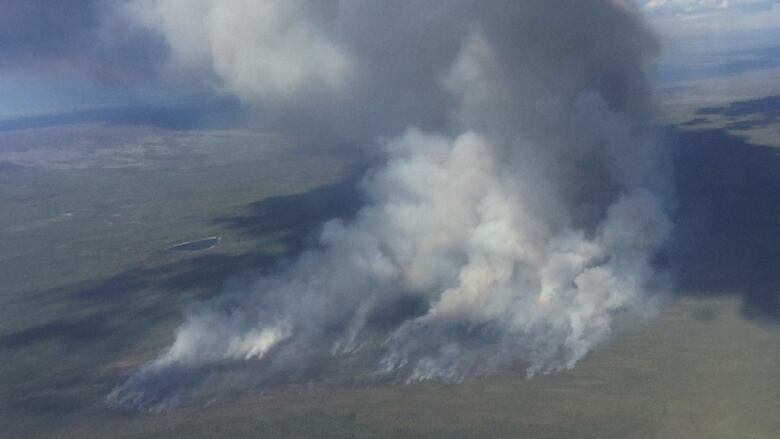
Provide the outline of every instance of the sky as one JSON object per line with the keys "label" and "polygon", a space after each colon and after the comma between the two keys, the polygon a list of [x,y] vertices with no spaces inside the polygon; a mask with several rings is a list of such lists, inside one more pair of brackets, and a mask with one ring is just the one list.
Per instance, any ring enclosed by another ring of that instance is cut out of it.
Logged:
{"label": "sky", "polygon": [[[144,5],[144,0],[1,0],[0,27],[0,119],[4,119],[115,105],[166,103],[219,98],[222,92],[206,77],[189,75],[171,67],[170,50],[162,36],[151,31],[132,15],[132,6]],[[770,45],[780,37],[780,0],[632,0],[645,14],[647,19],[661,36],[665,52],[671,56],[688,51],[711,51],[725,48]]]}
{"label": "sky", "polygon": [[780,2],[773,0],[644,0],[640,3],[651,23],[663,34],[676,37],[733,31],[740,31],[747,32],[755,30],[780,26]]}

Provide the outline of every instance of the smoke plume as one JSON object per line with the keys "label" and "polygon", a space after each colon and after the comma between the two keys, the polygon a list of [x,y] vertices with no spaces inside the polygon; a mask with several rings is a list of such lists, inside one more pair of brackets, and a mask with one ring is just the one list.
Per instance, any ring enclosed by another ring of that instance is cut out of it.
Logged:
{"label": "smoke plume", "polygon": [[369,359],[371,374],[409,381],[432,379],[458,380],[521,364],[530,375],[571,368],[609,334],[613,319],[620,312],[644,312],[665,279],[654,270],[654,256],[670,234],[668,169],[662,149],[647,122],[652,98],[644,73],[658,47],[631,5],[615,0],[413,0],[409,2],[284,0],[137,0],[131,14],[168,40],[175,64],[213,76],[215,83],[268,114],[283,114],[285,121],[326,126],[343,138],[380,143],[387,161],[365,177],[362,186],[368,202],[353,219],[326,223],[316,246],[285,268],[190,312],[167,353],[137,371],[108,395],[111,405],[156,410],[168,407],[194,393],[201,376],[221,364],[247,361],[257,365],[258,374],[294,369],[319,361],[358,358]]}

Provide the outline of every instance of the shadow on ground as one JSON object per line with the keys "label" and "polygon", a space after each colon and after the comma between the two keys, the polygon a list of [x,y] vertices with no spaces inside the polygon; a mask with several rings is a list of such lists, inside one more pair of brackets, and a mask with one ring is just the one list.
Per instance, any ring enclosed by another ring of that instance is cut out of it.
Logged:
{"label": "shadow on ground", "polygon": [[[681,294],[708,295],[736,295],[742,298],[744,315],[776,322],[780,315],[780,149],[753,144],[728,132],[736,120],[719,129],[672,130],[676,147],[675,166],[679,204],[670,262],[677,279],[677,287]],[[729,116],[749,117],[768,123],[776,123],[780,114],[780,96],[752,101],[737,102],[722,108],[700,110],[700,114],[712,114],[716,111]]]}
{"label": "shadow on ground", "polygon": [[355,172],[352,176],[340,182],[318,188],[301,194],[273,197],[252,203],[244,209],[248,212],[241,216],[221,217],[214,220],[218,225],[235,229],[252,237],[262,237],[272,233],[284,235],[283,242],[287,247],[300,251],[312,238],[312,231],[316,230],[329,219],[352,216],[360,206],[362,198],[357,186],[362,172]]}

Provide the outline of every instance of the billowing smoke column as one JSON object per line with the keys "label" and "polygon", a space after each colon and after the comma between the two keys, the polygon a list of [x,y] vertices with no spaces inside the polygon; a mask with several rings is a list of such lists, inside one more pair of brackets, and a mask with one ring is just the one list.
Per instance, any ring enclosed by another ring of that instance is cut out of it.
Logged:
{"label": "billowing smoke column", "polygon": [[368,141],[396,133],[384,146],[386,164],[369,173],[362,184],[368,201],[353,220],[326,223],[316,248],[305,252],[287,269],[256,280],[248,290],[230,294],[189,314],[177,332],[175,342],[165,354],[136,372],[109,395],[111,405],[157,410],[175,404],[191,381],[181,377],[230,361],[249,360],[283,369],[325,358],[350,358],[370,349],[374,373],[410,381],[436,378],[457,380],[520,364],[531,374],[571,368],[596,344],[606,339],[616,313],[645,310],[651,295],[665,284],[655,272],[652,259],[670,233],[668,172],[663,155],[645,121],[651,98],[643,72],[657,47],[631,6],[615,0],[423,0],[407,2],[271,0],[139,0],[134,14],[166,36],[177,64],[210,73],[218,84],[269,114],[284,114],[287,120],[327,126],[344,137]]}

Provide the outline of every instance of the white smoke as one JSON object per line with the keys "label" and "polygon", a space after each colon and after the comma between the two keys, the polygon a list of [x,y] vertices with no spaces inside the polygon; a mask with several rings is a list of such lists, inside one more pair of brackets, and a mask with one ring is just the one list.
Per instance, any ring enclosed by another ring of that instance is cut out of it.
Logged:
{"label": "white smoke", "polygon": [[222,81],[227,90],[246,100],[274,99],[279,100],[294,99],[297,95],[318,90],[337,91],[343,88],[351,75],[352,62],[347,54],[326,37],[317,22],[315,2],[304,0],[139,0],[129,5],[131,13],[143,22],[162,31],[170,44],[175,62],[189,66],[213,70]]}
{"label": "white smoke", "polygon": [[[256,280],[250,288],[223,298],[188,315],[168,352],[130,377],[108,396],[112,405],[156,409],[172,406],[196,383],[160,384],[227,360],[257,360],[290,367],[323,354],[348,358],[370,349],[379,353],[372,367],[378,373],[413,380],[436,378],[458,380],[522,363],[530,374],[572,368],[594,345],[606,339],[617,313],[646,310],[652,293],[663,287],[663,277],[655,274],[653,259],[672,229],[666,213],[670,189],[664,155],[644,121],[650,98],[643,74],[644,63],[654,54],[653,40],[629,7],[611,0],[479,2],[465,0],[412,2],[402,12],[374,2],[201,1],[185,11],[178,0],[154,0],[149,7],[178,57],[207,62],[226,87],[245,98],[272,101],[272,106],[301,105],[302,101],[349,117],[367,111],[372,119],[414,126],[417,115],[431,109],[445,115],[434,129],[409,128],[385,144],[386,164],[370,173],[362,185],[369,200],[353,220],[326,223],[317,247],[304,253],[287,269]],[[386,118],[387,110],[366,105],[342,108],[345,102],[383,104],[382,97],[406,92],[399,84],[427,92],[407,97],[408,113]],[[411,46],[420,35],[429,35],[412,58],[400,59],[366,52]],[[384,314],[393,314],[379,331],[374,322]],[[342,93],[329,104],[321,91]],[[338,127],[345,119],[319,116]],[[458,44],[439,42],[442,35]],[[435,47],[446,55],[428,54]]]}

